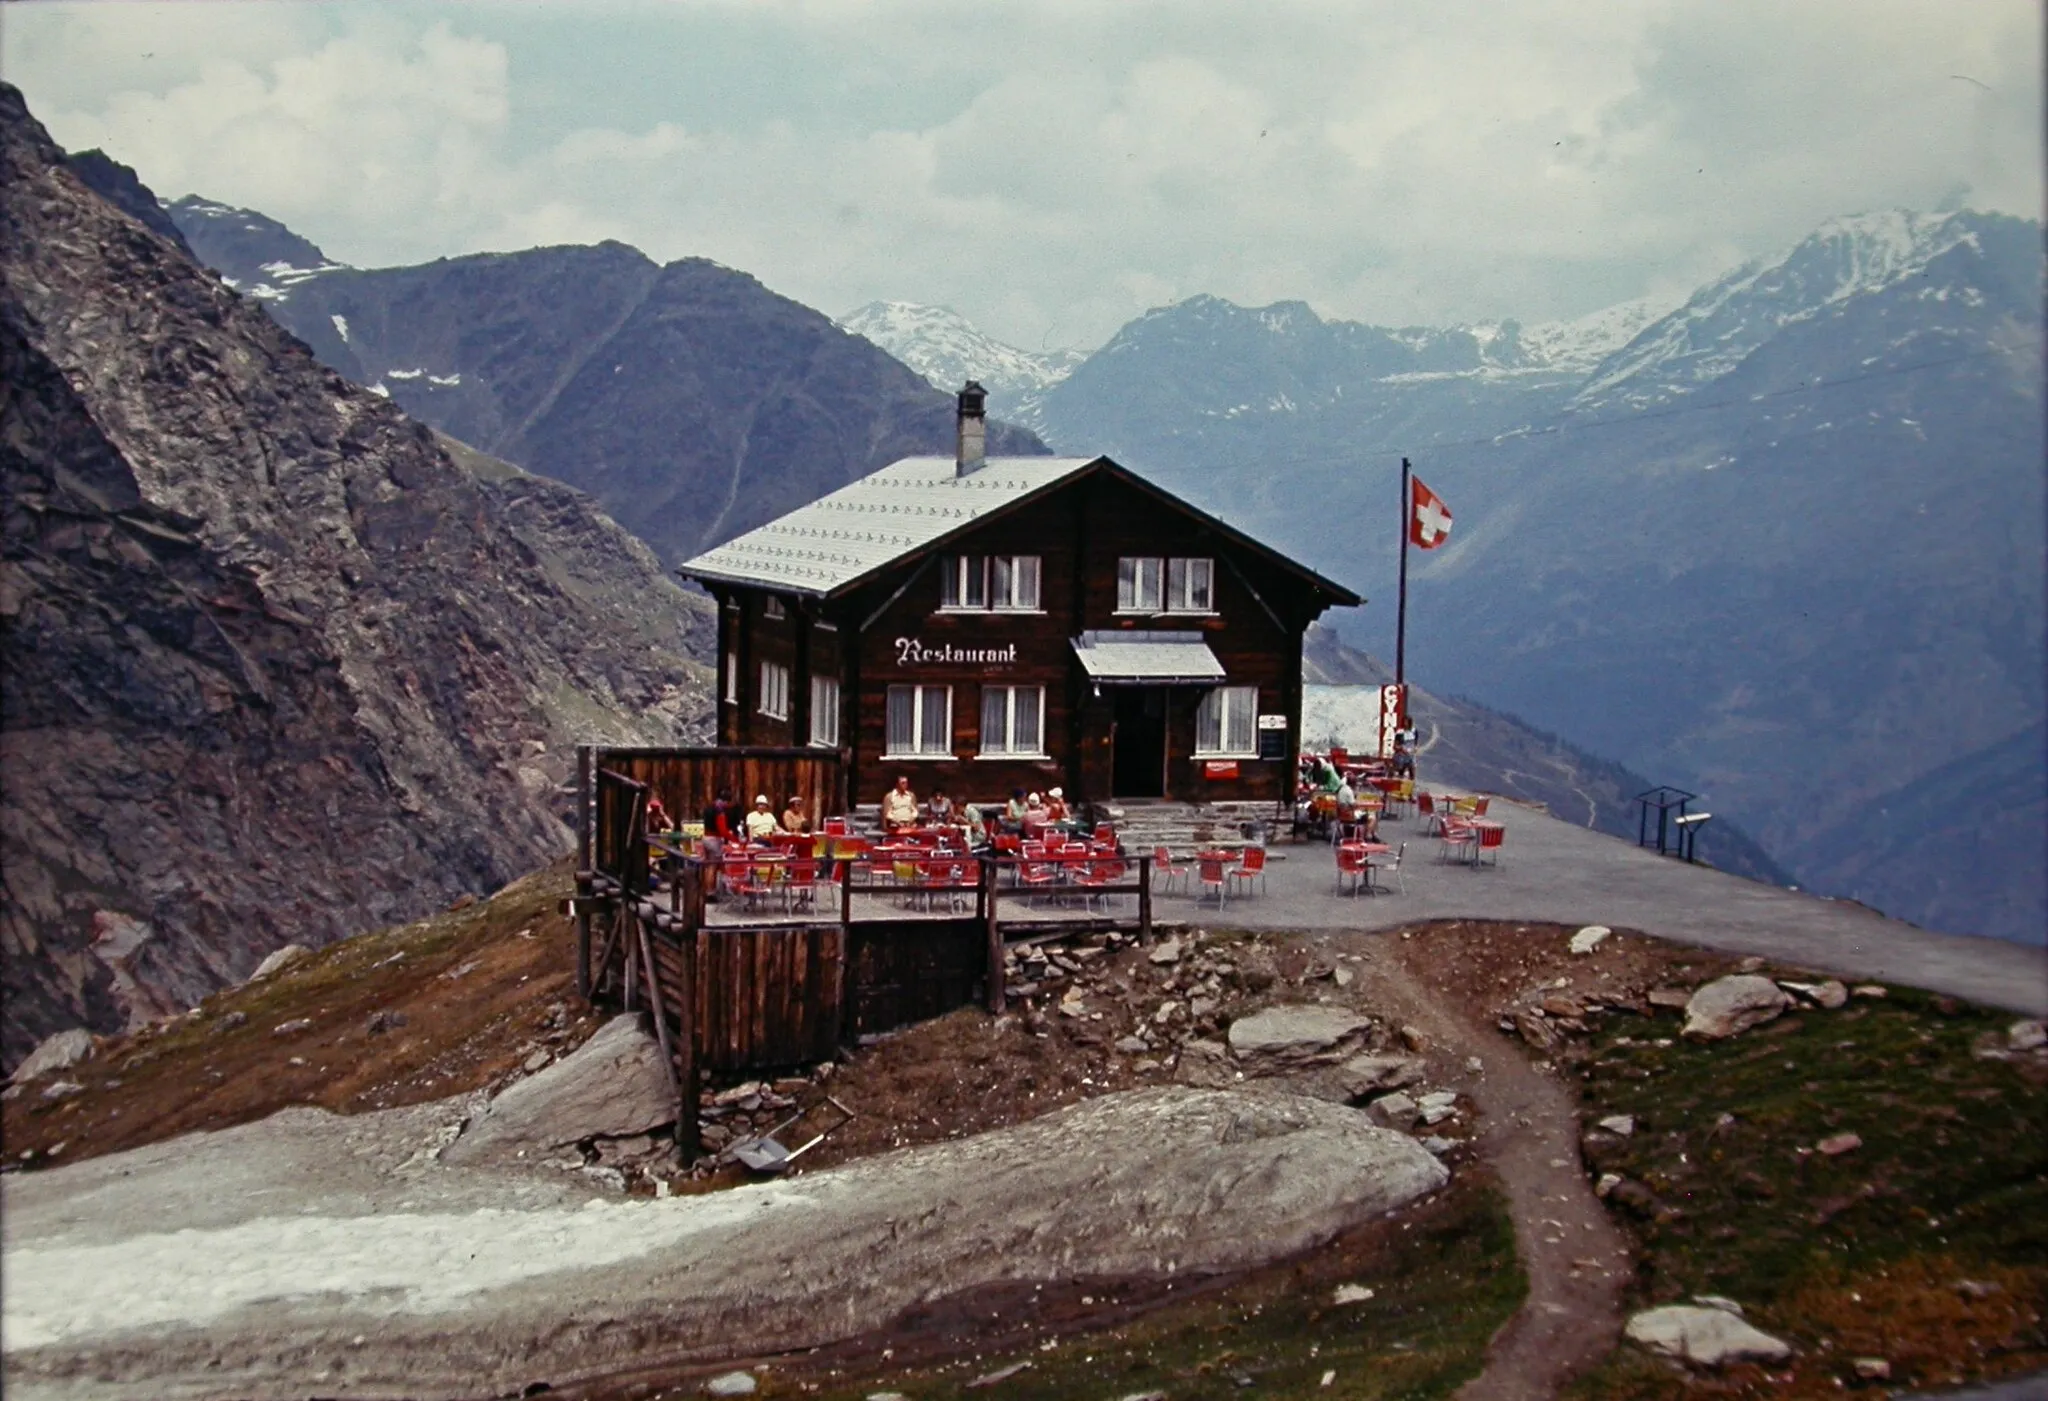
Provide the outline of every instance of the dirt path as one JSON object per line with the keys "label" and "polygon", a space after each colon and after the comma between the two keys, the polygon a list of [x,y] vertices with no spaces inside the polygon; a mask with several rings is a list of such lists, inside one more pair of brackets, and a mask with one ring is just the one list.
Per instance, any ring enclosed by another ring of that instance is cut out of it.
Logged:
{"label": "dirt path", "polygon": [[1628,1245],[1592,1192],[1579,1165],[1577,1105],[1563,1084],[1534,1068],[1519,1048],[1478,1026],[1420,980],[1410,960],[1414,946],[1401,941],[1358,939],[1353,946],[1366,962],[1368,987],[1427,1037],[1436,1058],[1462,1067],[1475,1057],[1483,1067],[1477,1075],[1465,1069],[1458,1084],[1484,1115],[1476,1146],[1508,1193],[1520,1257],[1528,1276],[1529,1292],[1525,1305],[1493,1339],[1484,1372],[1459,1391],[1460,1401],[1537,1401],[1554,1396],[1564,1382],[1609,1352],[1620,1331],[1617,1297],[1630,1269]]}

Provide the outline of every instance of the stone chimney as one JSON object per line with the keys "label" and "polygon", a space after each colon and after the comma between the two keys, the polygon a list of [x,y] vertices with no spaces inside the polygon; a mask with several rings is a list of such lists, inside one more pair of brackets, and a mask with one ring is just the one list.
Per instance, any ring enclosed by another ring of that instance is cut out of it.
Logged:
{"label": "stone chimney", "polygon": [[957,443],[956,474],[963,477],[981,466],[986,458],[986,421],[985,410],[986,392],[978,382],[969,380],[959,394],[957,400]]}

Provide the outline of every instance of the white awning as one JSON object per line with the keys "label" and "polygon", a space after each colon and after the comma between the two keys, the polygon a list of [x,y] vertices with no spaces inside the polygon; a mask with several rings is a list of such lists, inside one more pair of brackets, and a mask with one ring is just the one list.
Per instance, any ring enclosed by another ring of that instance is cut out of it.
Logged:
{"label": "white awning", "polygon": [[1225,670],[1198,631],[1087,631],[1071,641],[1075,653],[1090,680],[1111,683],[1182,684],[1211,684],[1225,680]]}

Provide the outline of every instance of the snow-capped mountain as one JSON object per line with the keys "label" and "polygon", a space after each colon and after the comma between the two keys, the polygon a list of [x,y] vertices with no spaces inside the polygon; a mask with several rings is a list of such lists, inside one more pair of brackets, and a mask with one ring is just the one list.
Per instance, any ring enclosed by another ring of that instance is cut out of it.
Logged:
{"label": "snow-capped mountain", "polygon": [[[1717,277],[1679,305],[1636,302],[1561,325],[1388,328],[1323,319],[1299,302],[1252,309],[1203,296],[1138,317],[1044,397],[1040,428],[1056,451],[1105,451],[1373,598],[1366,613],[1334,621],[1354,641],[1389,646],[1399,523],[1396,483],[1403,454],[1458,514],[1448,546],[1411,560],[1408,642],[1412,676],[1477,697],[1661,781],[1694,788],[1749,830],[1808,887],[1853,897],[1934,928],[2035,939],[2048,924],[2048,889],[2039,862],[2000,836],[1974,854],[1936,829],[1942,806],[1896,799],[1966,769],[2020,813],[2040,811],[2048,776],[2035,735],[2048,711],[2048,580],[2043,571],[2043,254],[2041,225],[2005,215],[1874,213],[1831,221],[1787,251]],[[1928,864],[1870,859],[1875,850],[1948,852]]]}
{"label": "snow-capped mountain", "polygon": [[351,270],[347,265],[328,258],[319,248],[278,221],[259,213],[188,195],[165,206],[168,213],[198,257],[230,287],[259,300],[278,303],[288,299],[292,288],[320,275]]}
{"label": "snow-capped mountain", "polygon": [[[1701,289],[1683,306],[1646,327],[1593,373],[1574,399],[1576,407],[1643,408],[1665,403],[1722,377],[1789,325],[1814,318],[1853,298],[1870,295],[1907,279],[1928,278],[1941,256],[1962,244],[1984,253],[1982,217],[1963,213],[1930,214],[1893,210],[1834,219],[1779,257],[1750,262]],[[1938,300],[1950,293],[1938,281],[1927,292]],[[1966,288],[1959,295],[1982,295]]]}
{"label": "snow-capped mountain", "polygon": [[863,337],[901,361],[937,387],[955,393],[968,379],[978,380],[990,394],[990,411],[1000,418],[1030,425],[1043,392],[1066,377],[1086,356],[1069,348],[1042,352],[1024,351],[986,335],[951,308],[896,301],[875,301],[837,318],[840,328]]}

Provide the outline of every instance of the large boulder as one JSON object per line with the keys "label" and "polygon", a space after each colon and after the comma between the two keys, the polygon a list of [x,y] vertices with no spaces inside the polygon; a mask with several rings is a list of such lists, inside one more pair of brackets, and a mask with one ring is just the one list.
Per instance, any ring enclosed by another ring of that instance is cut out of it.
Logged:
{"label": "large boulder", "polygon": [[1362,1048],[1372,1025],[1370,1018],[1345,1007],[1294,1004],[1272,1007],[1232,1022],[1228,1030],[1228,1048],[1248,1077],[1285,1074],[1341,1061]]}
{"label": "large boulder", "polygon": [[1673,1305],[1644,1311],[1629,1318],[1625,1332],[1631,1340],[1658,1352],[1696,1366],[1717,1367],[1734,1361],[1780,1362],[1792,1355],[1790,1345],[1755,1328],[1735,1313],[1719,1306]]}
{"label": "large boulder", "polygon": [[663,1066],[660,1045],[641,1028],[637,1015],[614,1017],[574,1053],[502,1092],[441,1155],[450,1163],[474,1163],[546,1156],[549,1151],[595,1137],[624,1137],[675,1123],[679,1103]]}
{"label": "large boulder", "polygon": [[1771,979],[1759,975],[1743,974],[1718,978],[1697,989],[1686,1002],[1683,1035],[1703,1039],[1724,1039],[1774,1019],[1793,1004],[1793,999]]}
{"label": "large boulder", "polygon": [[[799,1351],[897,1324],[914,1307],[1080,1279],[1197,1279],[1289,1258],[1436,1191],[1450,1175],[1422,1146],[1342,1106],[1274,1094],[1163,1088],[1101,1097],[1001,1130],[727,1191],[659,1200],[570,1196],[554,1176],[402,1163],[361,1189],[352,1145],[378,1116],[301,1115],[46,1172],[7,1175],[9,1387],[111,1399],[400,1395],[423,1398],[515,1394],[537,1381]],[[225,1192],[206,1150],[233,1141],[242,1170]],[[345,1382],[328,1372],[345,1355]]]}
{"label": "large boulder", "polygon": [[39,1076],[70,1068],[91,1055],[94,1048],[92,1034],[83,1028],[73,1028],[50,1035],[39,1043],[15,1070],[11,1078],[14,1083],[24,1083]]}

